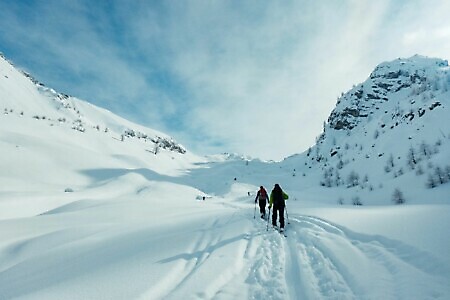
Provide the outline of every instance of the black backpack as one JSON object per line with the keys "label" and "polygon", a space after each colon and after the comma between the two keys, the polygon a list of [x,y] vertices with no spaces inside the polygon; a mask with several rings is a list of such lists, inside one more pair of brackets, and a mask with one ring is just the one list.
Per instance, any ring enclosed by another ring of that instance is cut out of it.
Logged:
{"label": "black backpack", "polygon": [[273,202],[274,206],[281,207],[285,205],[283,194],[282,190],[280,189],[274,189],[273,192]]}

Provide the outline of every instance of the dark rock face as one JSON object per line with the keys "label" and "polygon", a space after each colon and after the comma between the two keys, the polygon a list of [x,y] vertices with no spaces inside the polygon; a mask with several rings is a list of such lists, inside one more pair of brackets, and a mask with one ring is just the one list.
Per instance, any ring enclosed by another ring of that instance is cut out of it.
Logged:
{"label": "dark rock face", "polygon": [[351,129],[356,125],[354,121],[354,119],[359,117],[361,112],[357,109],[347,107],[341,112],[333,111],[330,116],[328,120],[329,123],[331,127],[337,130],[346,129]]}
{"label": "dark rock face", "polygon": [[[436,72],[437,68],[448,67],[448,62],[444,60],[434,59],[419,56],[415,56],[408,59],[400,59],[390,62],[383,63],[377,66],[364,83],[360,84],[339,98],[336,107],[331,113],[328,119],[328,124],[330,128],[337,130],[351,130],[356,126],[365,118],[374,114],[390,101],[397,101],[400,94],[403,99],[408,94],[414,97],[430,91],[432,85],[438,86]],[[414,113],[405,112],[403,117],[411,122],[414,118]],[[420,118],[425,111],[421,110],[416,112]],[[432,110],[436,107],[434,104],[428,109]]]}

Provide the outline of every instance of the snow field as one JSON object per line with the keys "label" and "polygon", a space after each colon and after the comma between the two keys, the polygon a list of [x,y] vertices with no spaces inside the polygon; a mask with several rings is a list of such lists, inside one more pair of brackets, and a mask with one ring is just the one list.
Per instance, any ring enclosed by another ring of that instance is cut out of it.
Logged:
{"label": "snow field", "polygon": [[[415,207],[393,214],[391,208],[363,209],[348,209],[324,207],[311,207],[308,203],[288,200],[289,220],[284,237],[270,227],[266,232],[267,221],[260,219],[258,213],[253,219],[254,207],[253,197],[245,193],[252,185],[233,183],[224,197],[212,196],[203,201],[197,199],[201,192],[191,187],[170,182],[150,181],[140,173],[125,173],[111,181],[98,178],[100,183],[83,192],[86,197],[35,216],[0,221],[0,285],[9,287],[0,291],[0,299],[59,299],[62,293],[66,299],[180,299],[345,299],[410,299],[414,297],[444,299],[450,294],[447,282],[450,275],[448,260],[422,246],[420,239],[408,239],[380,227],[374,218],[382,211],[386,211],[383,222],[393,224],[400,213],[414,217]],[[428,235],[435,230],[433,222],[423,222],[419,235]],[[447,242],[435,236],[427,237],[437,250],[444,248]],[[445,211],[440,219],[432,205],[427,217],[444,221]],[[336,219],[354,229],[333,223],[325,218]],[[376,226],[382,233],[372,233]]]}

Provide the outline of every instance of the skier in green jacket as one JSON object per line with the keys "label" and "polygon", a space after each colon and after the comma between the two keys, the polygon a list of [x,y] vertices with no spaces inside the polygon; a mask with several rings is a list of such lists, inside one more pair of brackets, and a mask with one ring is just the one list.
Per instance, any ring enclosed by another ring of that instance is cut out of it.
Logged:
{"label": "skier in green jacket", "polygon": [[290,197],[280,188],[279,184],[275,184],[275,185],[270,195],[269,206],[269,211],[271,208],[273,204],[272,224],[275,228],[277,224],[277,214],[279,214],[280,230],[281,231],[285,230],[284,229],[284,224],[285,226],[284,220],[285,200],[286,200]]}

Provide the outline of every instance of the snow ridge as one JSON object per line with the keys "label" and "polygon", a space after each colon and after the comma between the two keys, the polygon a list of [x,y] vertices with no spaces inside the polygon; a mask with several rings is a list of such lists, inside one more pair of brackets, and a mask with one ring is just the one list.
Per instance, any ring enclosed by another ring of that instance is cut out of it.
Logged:
{"label": "snow ridge", "polygon": [[16,113],[23,117],[30,117],[47,122],[51,126],[64,126],[83,133],[87,130],[93,130],[107,134],[123,141],[131,139],[135,139],[149,143],[153,143],[153,151],[156,152],[160,149],[164,149],[181,153],[186,153],[186,149],[171,138],[160,132],[135,124],[117,116],[107,110],[100,108],[81,100],[63,93],[59,93],[35,79],[32,75],[24,71],[18,71],[13,64],[7,61],[2,54],[0,61],[0,68],[1,74],[0,83],[0,87],[4,95],[1,100],[1,104],[4,109],[4,114]]}

